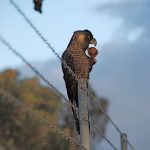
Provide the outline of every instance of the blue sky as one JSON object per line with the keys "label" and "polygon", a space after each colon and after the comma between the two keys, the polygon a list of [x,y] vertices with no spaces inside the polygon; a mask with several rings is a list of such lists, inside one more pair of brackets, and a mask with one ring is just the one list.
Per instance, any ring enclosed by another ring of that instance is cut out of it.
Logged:
{"label": "blue sky", "polygon": [[[90,29],[93,33],[97,39],[99,45],[109,40],[111,35],[120,22],[118,19],[112,19],[111,17],[104,15],[99,15],[94,12],[94,8],[100,3],[98,0],[93,3],[91,0],[83,1],[84,2],[78,1],[71,2],[69,1],[45,1],[43,7],[43,15],[33,11],[33,4],[30,0],[22,1],[16,0],[17,3],[32,21],[36,26],[61,55],[61,54],[68,44],[68,40],[74,31],[80,29]],[[16,11],[10,4],[8,0],[1,2],[0,9],[1,13],[0,14],[1,21],[0,26],[0,33],[9,41],[25,56],[30,60],[39,60],[43,61],[50,58],[54,56],[49,49],[45,47],[45,46],[37,36]],[[20,61],[16,59],[10,54],[6,52],[5,47],[2,47],[3,51],[0,55],[5,54],[5,57],[2,57],[0,64],[1,67],[13,66],[20,63]],[[8,57],[9,61],[6,60]]]}
{"label": "blue sky", "polygon": [[[91,82],[99,95],[107,97],[110,103],[109,114],[122,130],[127,133],[129,138],[135,146],[137,150],[149,150],[150,148],[149,138],[150,116],[149,118],[150,110],[150,66],[149,68],[150,60],[150,22],[148,18],[150,15],[150,1],[128,0],[104,0],[100,2],[96,0],[94,2],[90,0],[76,1],[62,0],[64,1],[45,0],[43,7],[43,15],[33,11],[33,5],[31,0],[14,0],[22,9],[48,40],[55,48],[60,55],[66,47],[74,31],[80,29],[88,29],[92,31],[98,42],[99,54],[97,63],[94,68],[91,75]],[[2,0],[0,7],[0,34],[4,36],[16,49],[30,61],[35,62],[37,67],[39,67],[50,81],[55,81],[54,84],[63,91],[65,89],[60,66],[56,62],[54,54],[51,52],[26,23],[23,19],[10,4],[8,0]],[[8,51],[6,47],[0,44],[0,70],[9,67],[14,67],[21,66],[21,61],[15,57],[12,53]],[[111,138],[115,144],[119,145],[119,137],[109,124],[108,129],[107,136]],[[104,142],[103,149],[110,149]],[[60,73],[60,77],[56,77],[56,73]],[[48,76],[51,72],[51,78]]]}

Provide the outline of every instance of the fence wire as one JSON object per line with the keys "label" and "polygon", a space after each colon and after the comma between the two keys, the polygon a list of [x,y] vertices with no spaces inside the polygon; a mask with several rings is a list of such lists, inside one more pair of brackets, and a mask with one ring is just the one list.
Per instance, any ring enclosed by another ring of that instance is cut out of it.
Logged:
{"label": "fence wire", "polygon": [[127,140],[127,142],[128,146],[132,149],[130,150],[135,150],[134,146]]}
{"label": "fence wire", "polygon": [[[30,26],[41,39],[56,56],[64,65],[68,70],[71,75],[72,75],[75,80],[79,81],[80,78],[73,72],[71,68],[67,65],[66,61],[62,59],[53,47],[48,41],[31,21],[32,20],[29,20],[27,16],[25,14],[20,8],[13,0],[9,0],[11,4],[12,4],[19,14],[21,14],[21,15]],[[104,113],[104,114],[108,121],[109,120],[111,122],[114,127],[120,134],[122,133],[118,126],[115,123],[107,114],[99,103],[96,102],[96,98],[92,93],[90,90],[85,87],[81,86],[81,88],[83,88],[87,90],[89,98],[90,96],[91,98],[93,101],[92,101],[95,105],[96,106],[99,108],[102,113]]]}
{"label": "fence wire", "polygon": [[32,119],[35,119],[41,123],[45,124],[46,125],[50,128],[54,129],[54,131],[58,133],[60,135],[67,141],[70,143],[72,143],[76,145],[81,147],[82,149],[87,150],[87,149],[82,146],[79,141],[75,140],[74,138],[70,136],[64,131],[60,129],[56,123],[57,121],[53,119],[54,120],[50,120],[48,117],[48,115],[42,115],[42,117],[40,113],[40,116],[37,111],[33,110],[34,109],[30,106],[24,103],[15,97],[10,94],[6,91],[1,88],[0,89],[0,102],[3,103],[7,103],[5,102],[9,103],[10,102],[14,104],[14,106],[19,106],[23,108],[26,112],[28,112],[30,117],[32,117]]}
{"label": "fence wire", "polygon": [[[25,20],[35,32],[50,49],[56,56],[64,65],[68,70],[71,75],[72,75],[74,79],[78,81],[80,79],[72,70],[67,64],[64,59],[63,61],[62,59],[53,47],[46,39],[42,34],[35,26],[20,8],[13,0],[9,0],[10,2],[17,11]],[[116,124],[108,115],[102,107],[97,101],[96,103],[96,99],[95,97],[90,90],[85,87],[81,86],[81,88],[86,89],[87,93],[88,91],[88,96],[92,98],[93,101],[92,101],[95,105],[95,106],[99,108],[100,110],[110,122],[119,133],[119,134],[123,134],[122,133],[120,129]],[[134,149],[130,142],[128,140],[128,145],[130,146],[132,150],[134,150]]]}
{"label": "fence wire", "polygon": [[[74,108],[82,117],[83,115],[82,119],[85,119],[84,114],[81,113],[78,108],[69,101],[67,99],[58,89],[57,91],[57,88],[52,85],[44,76],[29,63],[26,59],[11,46],[10,43],[8,43],[0,34],[0,39],[1,43],[3,43],[8,49],[9,50],[12,52],[23,61],[26,65],[40,77],[44,82],[48,84],[49,87],[53,89],[53,90],[56,94],[64,99],[67,103],[68,104]],[[90,123],[91,123],[91,124],[93,127],[94,128],[98,131],[98,133],[107,139],[106,141],[108,142],[113,149],[118,150],[115,147],[107,137],[103,134],[102,135],[102,131],[96,127],[91,119],[86,120]]]}

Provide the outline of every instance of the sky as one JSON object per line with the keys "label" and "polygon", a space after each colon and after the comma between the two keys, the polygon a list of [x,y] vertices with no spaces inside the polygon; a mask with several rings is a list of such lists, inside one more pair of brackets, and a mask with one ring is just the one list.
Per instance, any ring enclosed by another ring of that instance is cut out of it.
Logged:
{"label": "sky", "polygon": [[[75,30],[84,29],[90,29],[98,40],[99,46],[103,42],[108,41],[111,34],[115,27],[119,24],[119,20],[114,20],[107,18],[104,16],[101,17],[101,20],[98,20],[99,16],[93,11],[96,5],[101,4],[98,0],[93,3],[92,1],[88,0],[85,2],[73,1],[75,2],[65,1],[45,1],[43,7],[43,15],[33,11],[33,3],[29,0],[23,1],[16,0],[17,3],[26,14],[32,21],[45,37],[53,46],[58,52],[61,55],[65,48],[68,43],[68,40]],[[14,47],[20,51],[21,53],[30,60],[39,60],[43,61],[50,58],[56,58],[51,52],[41,41],[24,20],[16,11],[10,4],[9,0],[1,2],[0,9],[1,11],[0,16],[1,20],[0,27],[0,33],[9,41],[11,41],[11,44],[16,46]],[[9,63],[4,57],[0,63],[1,67],[5,67],[10,65],[13,66],[20,63],[18,60],[14,60],[11,54],[7,53],[6,56],[11,62]],[[105,24],[109,24],[113,21],[113,25],[104,30]],[[104,22],[103,24],[100,22]]]}
{"label": "sky", "polygon": [[[148,18],[150,15],[150,1],[138,0],[104,0],[100,1],[96,0],[94,2],[90,0],[76,1],[62,0],[64,1],[50,0],[52,1],[45,0],[43,7],[43,14],[39,14],[33,10],[33,3],[29,0],[15,1],[32,21],[35,25],[58,52],[60,56],[65,49],[74,31],[82,29],[90,29],[98,42],[99,55],[97,59],[97,63],[92,72],[90,82],[99,95],[107,97],[110,103],[109,110],[109,114],[122,130],[127,133],[129,139],[135,146],[137,150],[149,150],[150,148],[149,138],[150,130],[150,99],[150,66],[149,68],[150,60],[150,21]],[[55,84],[57,88],[64,92],[64,83],[62,78],[62,74],[59,62],[53,53],[45,45],[23,19],[10,4],[8,0],[2,0],[0,7],[0,34],[10,42],[16,49],[39,69],[51,81]],[[0,44],[0,70],[10,67],[23,69],[21,61],[8,51],[6,47]],[[114,144],[116,144],[119,148],[119,136],[109,124],[108,126],[107,136],[111,138]],[[103,142],[103,144],[99,145],[101,149],[112,149]],[[27,67],[24,72],[24,76],[29,74]],[[57,72],[60,76],[56,77]]]}

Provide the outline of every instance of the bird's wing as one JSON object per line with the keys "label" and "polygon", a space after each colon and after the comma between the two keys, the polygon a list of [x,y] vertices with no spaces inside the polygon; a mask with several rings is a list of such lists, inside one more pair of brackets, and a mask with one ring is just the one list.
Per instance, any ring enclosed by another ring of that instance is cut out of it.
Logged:
{"label": "bird's wing", "polygon": [[[72,104],[76,107],[78,107],[78,83],[69,72],[67,68],[66,69],[63,63],[62,64],[62,68],[64,75],[64,79],[66,86],[68,97]],[[65,51],[63,55],[62,54],[62,59],[65,60],[65,61],[69,67],[70,67],[73,72],[75,72],[75,70],[74,59],[72,55],[66,51]],[[78,133],[80,133],[79,122],[78,118],[79,118],[78,112],[76,110],[72,105],[72,109],[75,120],[76,126]]]}
{"label": "bird's wing", "polygon": [[[77,82],[73,77],[71,73],[69,72],[68,67],[67,69],[63,63],[62,64],[62,69],[64,74],[63,78],[64,77],[65,82],[67,90],[67,95],[68,93],[69,100],[73,102],[73,99],[75,99],[75,94],[76,96],[75,91],[76,87],[77,89]],[[72,55],[66,51],[62,56],[62,59],[65,60],[65,61],[72,71],[75,72],[75,70],[74,59]]]}

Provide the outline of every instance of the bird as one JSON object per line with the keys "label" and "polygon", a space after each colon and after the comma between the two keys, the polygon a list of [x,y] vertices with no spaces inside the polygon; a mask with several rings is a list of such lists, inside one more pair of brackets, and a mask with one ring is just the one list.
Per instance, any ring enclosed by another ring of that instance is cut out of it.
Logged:
{"label": "bird", "polygon": [[[79,107],[78,100],[78,82],[72,75],[69,70],[65,65],[63,62],[65,61],[65,62],[73,72],[75,74],[79,77],[83,79],[86,83],[86,87],[88,88],[88,85],[89,75],[93,67],[94,63],[93,59],[87,56],[86,53],[85,53],[89,45],[90,44],[97,45],[97,41],[96,40],[93,36],[92,32],[90,30],[86,29],[87,30],[78,30],[74,32],[68,45],[65,51],[63,52],[62,57],[62,66],[63,76],[65,83],[67,91],[68,98],[72,105],[76,106],[74,107]],[[77,132],[79,134],[80,134],[79,119],[79,114],[77,110],[72,106],[72,110],[75,121]]]}
{"label": "bird", "polygon": [[42,7],[41,9],[43,0],[33,0],[34,4],[34,8],[35,10],[40,12],[41,14],[42,12]]}

